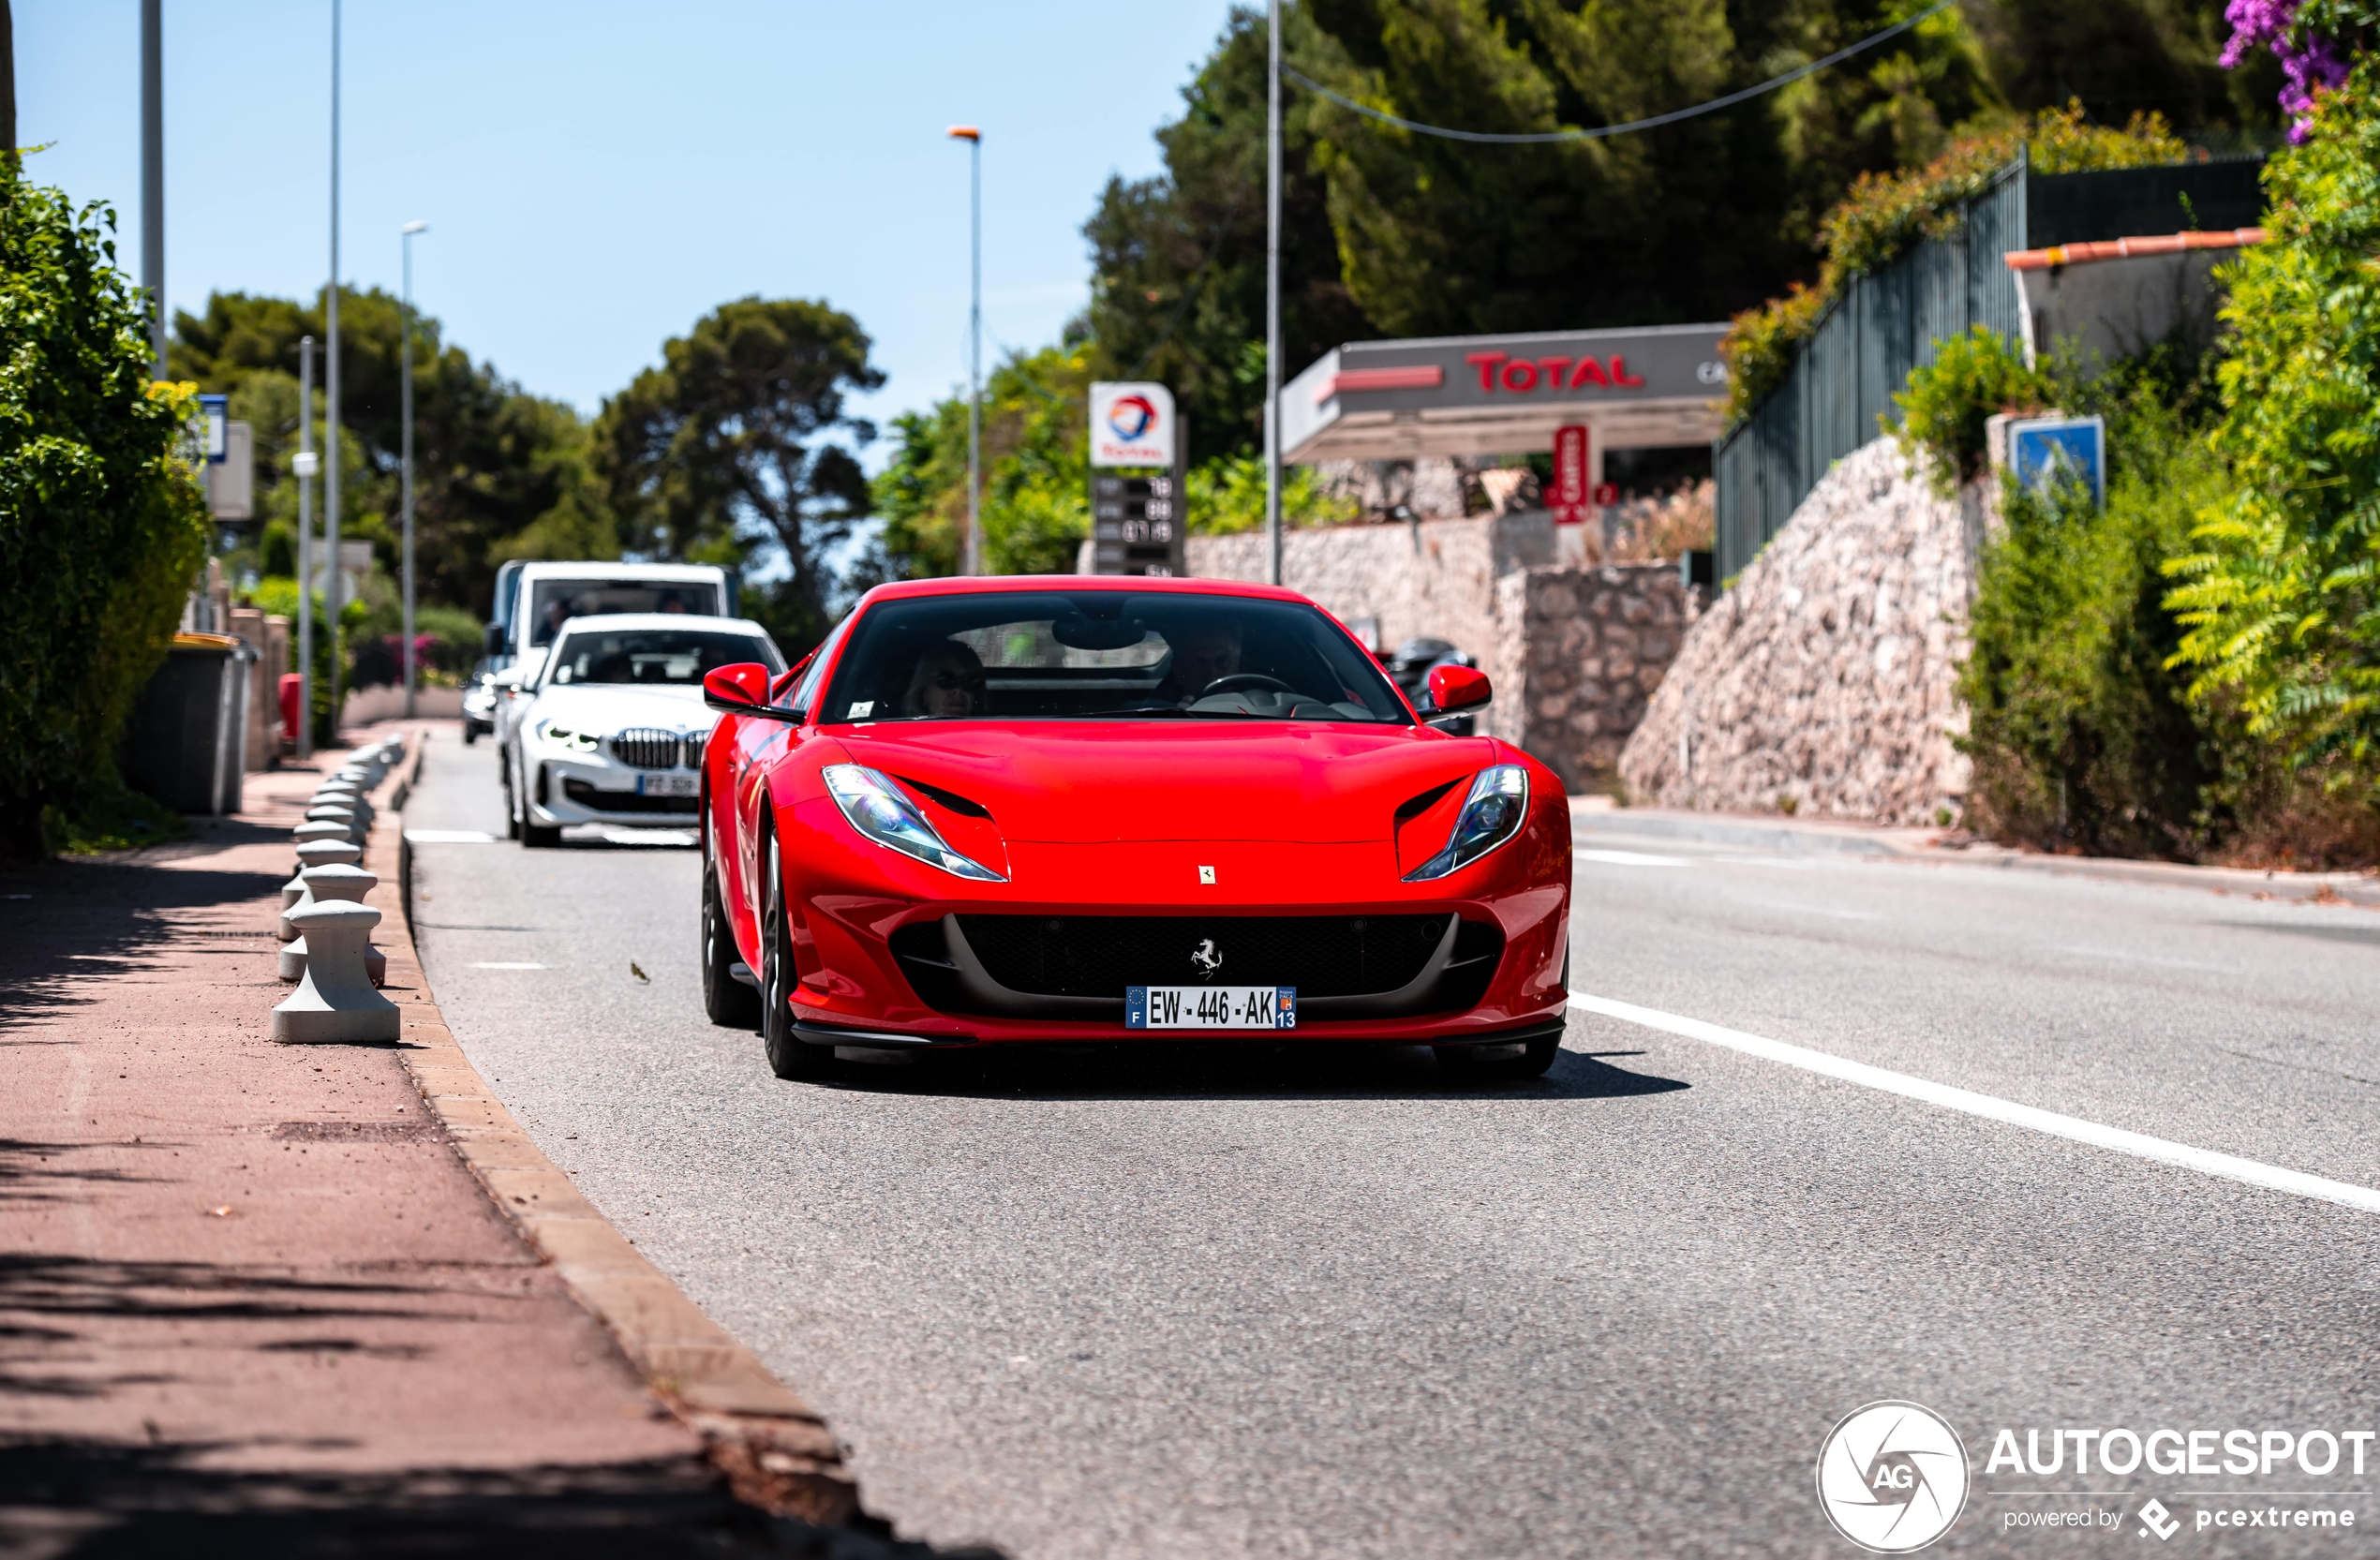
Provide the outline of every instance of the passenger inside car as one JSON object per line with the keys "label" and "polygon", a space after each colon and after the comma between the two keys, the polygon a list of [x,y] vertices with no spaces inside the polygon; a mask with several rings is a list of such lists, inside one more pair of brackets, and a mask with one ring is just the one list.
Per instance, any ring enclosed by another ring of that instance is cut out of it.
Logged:
{"label": "passenger inside car", "polygon": [[950,718],[976,717],[988,713],[987,679],[984,665],[975,652],[965,645],[946,640],[929,646],[919,657],[900,705],[905,715]]}

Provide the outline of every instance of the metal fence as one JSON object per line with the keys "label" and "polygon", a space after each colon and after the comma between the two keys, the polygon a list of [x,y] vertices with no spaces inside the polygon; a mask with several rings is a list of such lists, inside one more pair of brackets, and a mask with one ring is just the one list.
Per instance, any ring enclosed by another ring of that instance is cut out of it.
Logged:
{"label": "metal fence", "polygon": [[1981,323],[2014,339],[2019,334],[2021,304],[2014,275],[2002,261],[2005,252],[2025,247],[2027,169],[2020,158],[1997,175],[1991,187],[1964,205],[1957,230],[1945,238],[1924,240],[1917,248],[1875,273],[1857,276],[1835,301],[1795,357],[1786,378],[1748,420],[1718,441],[1714,456],[1717,500],[1716,572],[1723,581],[1740,572],[1778,530],[1832,464],[1879,436],[1879,417],[1893,419],[1893,395],[1905,389],[1911,371],[1933,362],[1939,343]]}
{"label": "metal fence", "polygon": [[2261,153],[2167,166],[2050,175],[2029,172],[2023,156],[2001,171],[1987,190],[1962,206],[1957,230],[1848,285],[1799,351],[1783,383],[1714,448],[1717,503],[1716,572],[1722,581],[1740,572],[1781,527],[1832,464],[1880,435],[1880,418],[1897,423],[1893,400],[1914,369],[1933,362],[1939,343],[1981,323],[2014,340],[2021,332],[2021,295],[2003,258],[2007,251],[2088,240],[2250,226],[2262,219]]}

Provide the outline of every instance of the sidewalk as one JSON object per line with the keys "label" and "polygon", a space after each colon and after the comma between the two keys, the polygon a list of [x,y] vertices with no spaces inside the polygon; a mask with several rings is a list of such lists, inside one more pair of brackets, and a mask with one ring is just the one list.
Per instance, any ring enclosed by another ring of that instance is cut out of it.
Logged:
{"label": "sidewalk", "polygon": [[2111,858],[2048,854],[1962,840],[1943,830],[1888,826],[1847,821],[1614,807],[1603,797],[1581,797],[1571,802],[1574,835],[1580,839],[1662,839],[1778,851],[1792,854],[1838,854],[1910,863],[1986,868],[2233,894],[2255,898],[2380,908],[2380,877],[2372,873],[2272,871]]}
{"label": "sidewalk", "polygon": [[494,1206],[432,1119],[393,1047],[282,1047],[268,1040],[269,1010],[290,990],[275,977],[276,892],[293,866],[290,836],[316,777],[282,770],[250,778],[243,815],[193,822],[191,839],[105,858],[70,860],[0,874],[0,1555],[502,1553],[578,1555],[842,1552],[847,1534],[786,1547],[790,1528],[731,1498],[702,1446]]}

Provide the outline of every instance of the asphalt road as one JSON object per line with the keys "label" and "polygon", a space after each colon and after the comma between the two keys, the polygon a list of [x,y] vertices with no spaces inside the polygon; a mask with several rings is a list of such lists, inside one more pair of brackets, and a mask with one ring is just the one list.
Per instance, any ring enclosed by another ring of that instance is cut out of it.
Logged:
{"label": "asphalt road", "polygon": [[[816,1403],[846,1439],[870,1505],[913,1538],[996,1544],[1019,1558],[1855,1553],[1822,1516],[1812,1470],[1831,1425],[1872,1400],[1912,1399],[1956,1427],[1974,1470],[1973,1493],[1938,1553],[2154,1549],[2135,1513],[2156,1495],[2193,1553],[2328,1554],[2367,1545],[2380,1513],[2380,1451],[2318,1478],[2289,1463],[2249,1476],[1986,1469],[1998,1432],[2076,1428],[2380,1431],[2380,1216],[1927,1105],[1685,1037],[1582,1013],[1546,1080],[1450,1088],[1424,1053],[1194,1050],[923,1059],[819,1086],[772,1080],[754,1035],[708,1027],[698,1009],[693,851],[590,839],[535,854],[500,841],[415,846],[416,919],[431,980],[456,1035],[541,1145],[687,1292]],[[2367,1187],[2380,1187],[2380,914],[1962,868],[1581,835],[1573,980],[1577,988],[2060,1113]],[[493,758],[437,735],[409,828],[501,832]],[[2358,1529],[2195,1527],[2199,1514],[2243,1508],[2356,1510]],[[2090,1531],[2015,1525],[2094,1508],[2113,1514]]]}

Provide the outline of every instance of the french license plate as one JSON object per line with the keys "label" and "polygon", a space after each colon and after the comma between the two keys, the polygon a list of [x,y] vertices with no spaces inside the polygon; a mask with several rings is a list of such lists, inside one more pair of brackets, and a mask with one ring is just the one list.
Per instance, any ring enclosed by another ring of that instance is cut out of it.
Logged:
{"label": "french license plate", "polygon": [[1288,1030],[1296,1028],[1296,988],[1277,987],[1214,987],[1151,986],[1125,988],[1127,1028],[1159,1030]]}
{"label": "french license plate", "polygon": [[697,795],[699,776],[689,774],[647,774],[638,775],[637,793],[640,796],[690,797]]}

